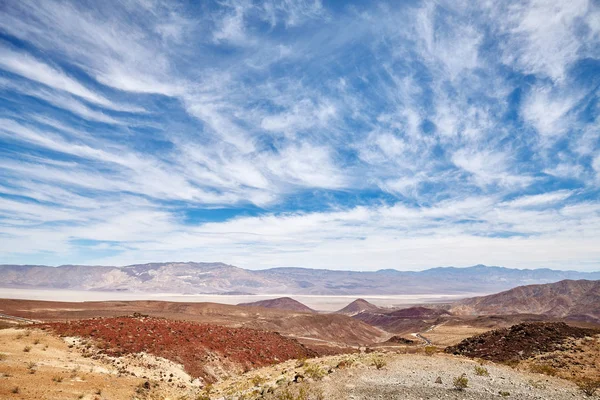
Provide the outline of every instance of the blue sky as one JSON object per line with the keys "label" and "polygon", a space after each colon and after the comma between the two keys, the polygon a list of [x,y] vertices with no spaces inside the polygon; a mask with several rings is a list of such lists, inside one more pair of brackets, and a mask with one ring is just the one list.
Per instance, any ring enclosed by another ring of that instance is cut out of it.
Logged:
{"label": "blue sky", "polygon": [[449,1],[356,2],[280,1],[165,2],[142,0],[76,2],[7,0],[0,7],[0,263],[60,264],[73,263],[120,265],[153,261],[221,261],[248,268],[287,266],[372,270],[381,268],[420,269],[433,266],[486,264],[529,268],[600,269],[600,2],[586,0],[513,2]]}

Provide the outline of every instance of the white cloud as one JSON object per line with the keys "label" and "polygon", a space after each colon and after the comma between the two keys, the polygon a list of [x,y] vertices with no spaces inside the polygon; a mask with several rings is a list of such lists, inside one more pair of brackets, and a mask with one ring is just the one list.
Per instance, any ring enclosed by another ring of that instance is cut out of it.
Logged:
{"label": "white cloud", "polygon": [[560,191],[520,197],[510,202],[509,205],[512,207],[516,207],[539,206],[546,205],[550,203],[556,203],[564,200],[571,196],[572,192],[564,190],[566,191]]}
{"label": "white cloud", "polygon": [[0,87],[20,92],[29,96],[33,96],[46,101],[56,107],[62,108],[71,112],[83,118],[88,120],[114,124],[121,124],[123,123],[99,111],[94,110],[76,99],[76,98],[60,92],[41,88],[35,89],[23,83],[19,85],[13,83],[6,79],[0,78]]}
{"label": "white cloud", "polygon": [[[467,2],[427,2],[420,4],[329,6],[318,1],[225,1],[198,10],[185,4],[142,1],[81,3],[24,0],[7,4],[0,16],[0,32],[25,45],[18,49],[2,44],[0,67],[9,72],[0,79],[1,96],[12,106],[2,113],[0,140],[9,150],[0,153],[0,192],[15,199],[1,202],[3,240],[0,251],[20,260],[42,250],[67,259],[87,250],[72,243],[77,239],[117,241],[110,248],[122,254],[95,262],[157,261],[171,258],[216,259],[246,266],[304,265],[342,268],[421,267],[434,265],[487,263],[526,266],[597,265],[598,252],[592,243],[600,236],[597,203],[586,201],[599,182],[598,133],[585,108],[593,106],[590,95],[571,76],[574,63],[596,54],[600,38],[596,5],[584,1],[552,3],[538,1],[474,5]],[[230,208],[244,215],[245,206],[262,208],[262,215],[203,224],[191,222],[195,212],[212,216],[210,208]],[[566,179],[580,183],[579,191],[560,190]],[[114,111],[146,112],[132,117]],[[56,106],[81,118],[53,110]]]}
{"label": "white cloud", "polygon": [[4,69],[27,78],[57,89],[63,90],[92,102],[108,108],[119,109],[119,107],[113,104],[107,99],[100,94],[96,93],[80,84],[80,83],[63,72],[40,61],[28,54],[14,51],[6,47],[2,46],[0,49],[0,66]]}
{"label": "white cloud", "polygon": [[569,2],[560,2],[541,0],[535,0],[528,2],[518,2],[498,9],[495,16],[503,33],[508,33],[506,42],[503,48],[503,56],[504,62],[515,66],[527,73],[539,73],[559,81],[565,78],[566,71],[569,67],[578,57],[583,41],[578,38],[576,31],[581,24],[588,11],[590,4],[589,0],[577,0]]}
{"label": "white cloud", "polygon": [[535,87],[527,97],[523,105],[523,115],[526,120],[532,124],[540,135],[546,137],[561,136],[569,126],[568,122],[568,114],[579,99],[570,94],[565,95],[564,91],[558,95],[552,93],[550,87],[546,86],[544,87]]}
{"label": "white cloud", "polygon": [[289,146],[280,150],[278,154],[268,155],[264,157],[267,168],[274,175],[285,182],[306,187],[325,188],[330,188],[334,189],[343,187],[347,185],[345,174],[335,166],[330,150],[326,148],[304,144],[300,146]]}
{"label": "white cloud", "polygon": [[477,185],[484,187],[494,184],[507,187],[520,187],[527,186],[533,179],[525,175],[518,175],[508,171],[512,163],[509,156],[505,152],[485,150],[481,151],[470,149],[460,149],[452,155],[452,162],[456,165],[472,175]]}

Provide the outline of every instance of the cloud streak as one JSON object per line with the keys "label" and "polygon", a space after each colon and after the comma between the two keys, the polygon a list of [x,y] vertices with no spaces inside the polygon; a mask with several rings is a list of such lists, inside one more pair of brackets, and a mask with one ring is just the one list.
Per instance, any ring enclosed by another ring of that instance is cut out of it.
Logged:
{"label": "cloud streak", "polygon": [[600,178],[598,108],[600,29],[598,4],[584,0],[559,5],[541,1],[488,4],[427,1],[336,6],[318,1],[237,1],[197,3],[29,1],[4,4],[0,19],[0,132],[0,216],[2,262],[119,264],[176,259],[219,260],[246,267],[297,266],[362,269],[421,268],[436,265],[501,264],[506,266],[599,269],[597,243],[600,238]]}

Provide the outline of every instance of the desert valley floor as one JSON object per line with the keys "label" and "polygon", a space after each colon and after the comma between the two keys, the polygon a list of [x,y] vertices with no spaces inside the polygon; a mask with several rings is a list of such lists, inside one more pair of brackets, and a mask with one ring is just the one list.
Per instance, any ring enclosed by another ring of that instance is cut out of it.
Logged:
{"label": "desert valley floor", "polygon": [[599,286],[597,281],[562,281],[557,283],[518,288],[494,295],[454,301],[387,306],[362,299],[349,299],[334,312],[317,311],[298,300],[300,296],[269,299],[235,305],[204,302],[133,300],[70,302],[14,299],[0,299],[0,398],[21,399],[299,399],[492,399],[502,397],[517,399],[574,399],[592,393],[600,380],[600,336],[597,299]]}

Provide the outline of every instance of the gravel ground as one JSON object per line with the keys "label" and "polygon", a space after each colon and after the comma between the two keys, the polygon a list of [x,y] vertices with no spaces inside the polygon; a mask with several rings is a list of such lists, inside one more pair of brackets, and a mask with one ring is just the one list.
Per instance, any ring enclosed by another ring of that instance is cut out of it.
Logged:
{"label": "gravel ground", "polygon": [[[261,393],[270,392],[274,389],[275,393],[266,395],[264,399],[299,398],[280,396],[286,391],[297,392],[303,385],[309,392],[308,399],[347,400],[383,400],[488,399],[559,400],[584,398],[575,385],[568,381],[544,375],[515,370],[509,367],[488,362],[482,365],[470,359],[441,353],[430,356],[409,354],[378,353],[366,354],[357,354],[325,357],[308,360],[303,364],[292,360],[270,367],[262,368],[215,385],[210,398],[219,400],[262,399]],[[454,388],[453,379],[463,374],[468,378],[468,387],[460,391]],[[307,372],[308,365],[317,366],[326,375],[321,379],[313,380]],[[478,376],[474,368],[481,366],[487,370],[489,376]],[[376,360],[384,360],[387,365],[378,370],[374,365]],[[302,376],[301,384],[294,382],[298,376]],[[252,381],[262,382],[255,386]]]}
{"label": "gravel ground", "polygon": [[[387,399],[409,400],[436,399],[500,399],[498,398],[552,400],[582,398],[575,386],[566,381],[542,375],[519,372],[507,367],[489,363],[484,365],[490,376],[477,376],[474,367],[480,365],[473,361],[452,356],[436,355],[431,357],[414,355],[399,355],[395,356],[387,356],[388,364],[384,369],[362,368],[344,370],[335,373],[322,385],[327,399]],[[460,391],[453,388],[453,379],[464,373],[468,379],[468,388]],[[442,383],[435,383],[439,376]]]}

